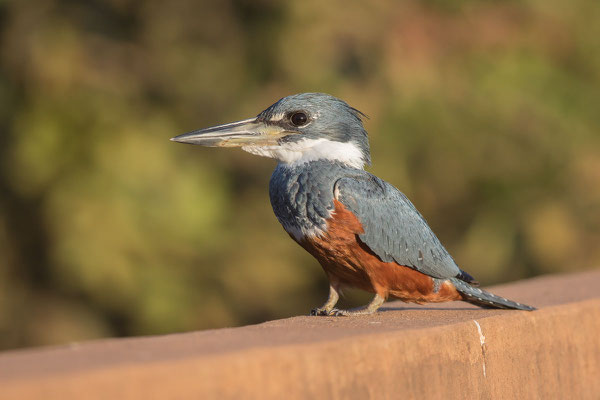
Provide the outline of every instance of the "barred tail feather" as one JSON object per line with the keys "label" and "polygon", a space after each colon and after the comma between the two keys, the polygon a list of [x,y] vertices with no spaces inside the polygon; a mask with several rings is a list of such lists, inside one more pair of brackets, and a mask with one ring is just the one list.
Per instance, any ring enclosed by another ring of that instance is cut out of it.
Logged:
{"label": "barred tail feather", "polygon": [[456,278],[452,278],[451,281],[463,297],[465,301],[478,305],[488,307],[504,309],[513,309],[531,311],[535,310],[536,308],[527,305],[512,301],[502,297],[493,294],[472,286],[461,280]]}

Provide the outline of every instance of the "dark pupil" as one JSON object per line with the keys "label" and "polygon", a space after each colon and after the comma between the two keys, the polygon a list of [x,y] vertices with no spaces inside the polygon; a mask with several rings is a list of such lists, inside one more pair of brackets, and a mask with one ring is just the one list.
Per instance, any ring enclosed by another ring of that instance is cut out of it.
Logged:
{"label": "dark pupil", "polygon": [[296,126],[300,126],[305,124],[307,121],[307,115],[301,112],[296,112],[298,113],[293,114],[291,118],[291,122]]}

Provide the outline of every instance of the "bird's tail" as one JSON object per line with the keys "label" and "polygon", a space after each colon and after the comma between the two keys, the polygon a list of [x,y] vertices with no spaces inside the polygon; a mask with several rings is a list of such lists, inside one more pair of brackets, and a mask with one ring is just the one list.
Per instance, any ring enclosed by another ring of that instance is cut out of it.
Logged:
{"label": "bird's tail", "polygon": [[465,301],[481,306],[504,309],[513,309],[531,311],[535,310],[536,308],[527,305],[512,301],[477,288],[457,278],[452,278],[451,281],[463,297]]}

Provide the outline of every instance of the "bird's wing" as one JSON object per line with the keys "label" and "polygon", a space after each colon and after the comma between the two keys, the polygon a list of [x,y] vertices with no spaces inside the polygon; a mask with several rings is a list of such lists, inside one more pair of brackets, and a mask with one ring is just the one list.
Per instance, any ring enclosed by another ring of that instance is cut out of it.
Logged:
{"label": "bird's wing", "polygon": [[363,226],[364,233],[359,236],[360,240],[365,244],[384,262],[395,262],[401,265],[407,266],[433,277],[440,278],[448,278],[457,276],[461,273],[460,269],[432,231],[422,216],[404,194],[390,184],[364,171],[355,175],[344,177],[337,180],[334,189],[335,197],[347,208],[354,213]]}

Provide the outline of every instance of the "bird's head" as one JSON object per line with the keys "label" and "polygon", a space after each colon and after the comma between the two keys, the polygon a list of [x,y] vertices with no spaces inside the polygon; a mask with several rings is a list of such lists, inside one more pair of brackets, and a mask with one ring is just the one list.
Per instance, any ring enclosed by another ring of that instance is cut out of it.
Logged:
{"label": "bird's head", "polygon": [[362,168],[366,164],[370,164],[370,157],[368,137],[362,123],[363,114],[338,98],[322,93],[304,93],[284,97],[253,118],[199,130],[177,136],[170,140],[179,142],[214,147],[239,147],[250,153],[277,159],[282,164],[299,164],[310,161],[322,159],[341,162],[356,168]]}

